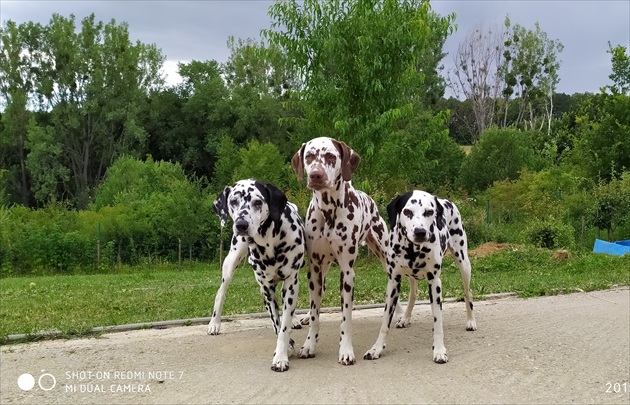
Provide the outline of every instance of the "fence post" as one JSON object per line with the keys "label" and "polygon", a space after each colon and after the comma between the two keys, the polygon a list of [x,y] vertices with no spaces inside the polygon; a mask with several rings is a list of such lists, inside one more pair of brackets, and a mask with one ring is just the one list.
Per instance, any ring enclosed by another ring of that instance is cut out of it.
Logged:
{"label": "fence post", "polygon": [[491,201],[487,200],[486,207],[486,224],[490,224],[490,202]]}
{"label": "fence post", "polygon": [[182,271],[181,270],[181,239],[178,239],[178,270]]}
{"label": "fence post", "polygon": [[101,225],[102,224],[98,223],[98,229],[97,248],[97,267],[100,267],[100,249],[101,231]]}

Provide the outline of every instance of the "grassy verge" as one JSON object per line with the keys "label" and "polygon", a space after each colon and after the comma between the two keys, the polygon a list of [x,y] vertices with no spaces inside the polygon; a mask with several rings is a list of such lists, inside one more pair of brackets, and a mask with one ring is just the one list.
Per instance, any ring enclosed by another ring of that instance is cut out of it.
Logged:
{"label": "grassy verge", "polygon": [[[60,330],[68,336],[84,335],[93,327],[175,319],[186,319],[210,316],[221,276],[218,264],[189,266],[180,271],[175,267],[125,267],[115,274],[23,277],[0,279],[0,338],[9,334],[32,333],[49,330]],[[575,253],[566,261],[553,260],[551,251],[520,247],[512,248],[485,258],[473,259],[472,289],[477,299],[489,293],[516,292],[523,297],[558,294],[579,290],[592,291],[630,284],[630,255],[619,257],[589,253]],[[265,311],[260,293],[248,264],[242,264],[230,286],[224,308],[224,315]],[[356,270],[355,304],[383,303],[387,278],[378,263],[367,260],[358,262]],[[461,279],[455,265],[447,257],[442,277],[444,297],[463,298]],[[327,292],[324,298],[324,307],[339,306],[339,281],[337,268],[333,266],[327,278]],[[298,309],[308,308],[308,295],[305,269],[301,274]],[[420,299],[426,299],[426,282],[420,282]],[[407,298],[407,282],[403,286],[403,301]]]}

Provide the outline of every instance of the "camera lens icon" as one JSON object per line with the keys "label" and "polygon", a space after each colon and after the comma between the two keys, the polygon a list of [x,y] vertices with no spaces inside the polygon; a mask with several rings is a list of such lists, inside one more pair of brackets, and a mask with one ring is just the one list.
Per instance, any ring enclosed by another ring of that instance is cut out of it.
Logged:
{"label": "camera lens icon", "polygon": [[[52,374],[48,373],[44,373],[38,378],[37,382],[40,388],[45,391],[49,391],[53,389],[56,385],[56,379]],[[29,391],[33,389],[35,385],[35,377],[28,373],[24,373],[18,377],[18,386],[21,390],[25,391]]]}

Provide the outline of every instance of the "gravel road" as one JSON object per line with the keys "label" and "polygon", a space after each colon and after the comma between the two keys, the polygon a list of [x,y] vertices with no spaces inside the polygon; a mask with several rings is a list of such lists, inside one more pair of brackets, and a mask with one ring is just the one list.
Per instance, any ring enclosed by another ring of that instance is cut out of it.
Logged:
{"label": "gravel road", "polygon": [[[274,339],[269,319],[249,319],[224,322],[220,336],[208,336],[204,325],[105,334],[99,338],[45,341],[27,344],[5,345],[0,348],[0,404],[179,404],[226,403],[285,404],[370,403],[481,403],[485,404],[540,403],[630,403],[630,289],[621,289],[529,299],[508,298],[475,302],[478,331],[466,332],[464,302],[446,303],[444,320],[445,342],[450,355],[448,364],[433,364],[431,356],[431,315],[429,305],[416,305],[410,328],[393,330],[381,360],[363,361],[362,356],[376,339],[381,319],[382,309],[354,311],[354,347],[358,360],[352,367],[337,364],[339,313],[323,314],[316,357],[311,359],[290,358],[290,370],[278,374],[270,370]],[[307,329],[295,330],[292,335],[298,346],[305,340]]]}

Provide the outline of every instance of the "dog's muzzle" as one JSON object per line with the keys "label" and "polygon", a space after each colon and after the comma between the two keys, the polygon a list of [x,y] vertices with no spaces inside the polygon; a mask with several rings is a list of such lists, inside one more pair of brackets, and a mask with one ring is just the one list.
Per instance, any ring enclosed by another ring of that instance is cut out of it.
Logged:
{"label": "dog's muzzle", "polygon": [[247,235],[249,227],[249,223],[243,219],[241,218],[240,218],[235,221],[234,226],[237,234],[242,236],[243,235]]}
{"label": "dog's muzzle", "polygon": [[426,242],[428,239],[428,233],[425,229],[421,228],[414,228],[413,232],[414,240],[414,241],[419,243]]}
{"label": "dog's muzzle", "polygon": [[319,190],[323,189],[327,187],[328,179],[326,174],[323,170],[318,168],[315,168],[308,173],[308,187],[314,190]]}

